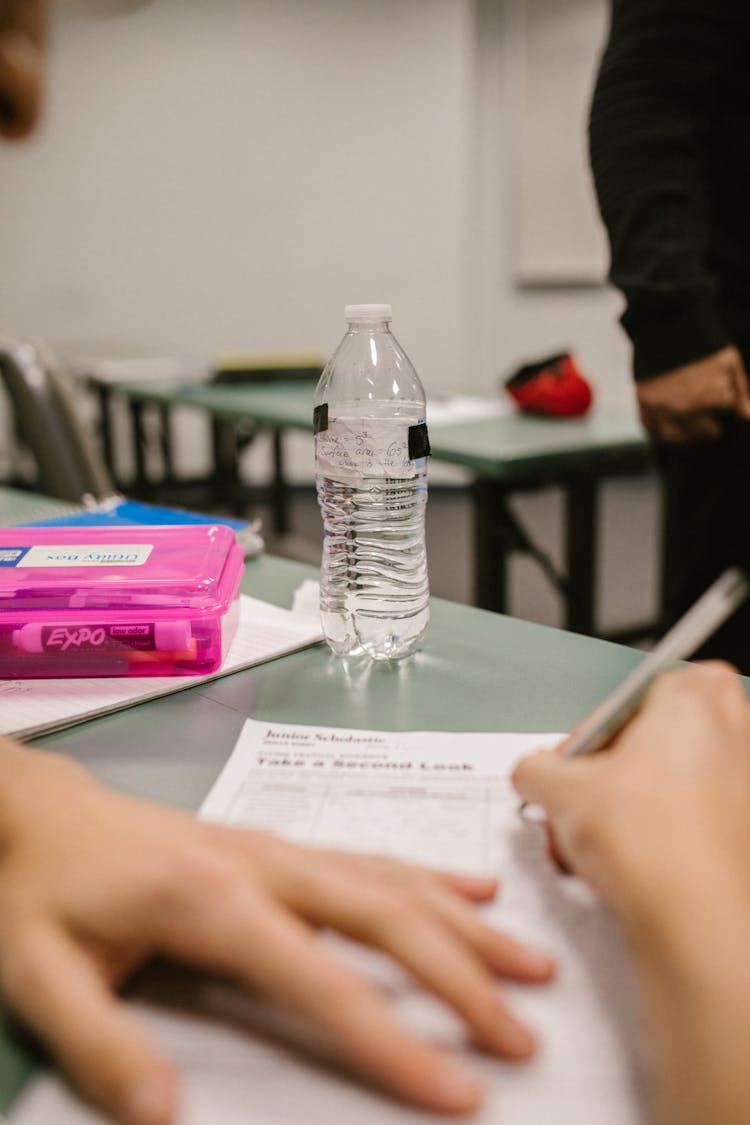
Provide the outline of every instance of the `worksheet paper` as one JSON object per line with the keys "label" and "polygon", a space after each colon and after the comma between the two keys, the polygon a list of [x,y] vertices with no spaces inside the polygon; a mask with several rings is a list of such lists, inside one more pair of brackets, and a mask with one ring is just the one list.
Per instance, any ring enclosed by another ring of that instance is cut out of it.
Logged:
{"label": "worksheet paper", "polygon": [[[471,1050],[459,1019],[384,957],[333,936],[322,938],[388,995],[399,1018],[412,1028],[465,1054],[486,1085],[486,1099],[473,1125],[645,1125],[647,1119],[639,1045],[643,1037],[634,998],[634,984],[618,931],[609,915],[580,881],[560,874],[547,859],[544,829],[523,819],[508,777],[517,757],[537,747],[557,743],[560,735],[412,732],[372,732],[247,721],[232,756],[205,803],[201,814],[212,820],[271,829],[299,841],[384,852],[431,864],[499,875],[502,887],[497,901],[482,909],[487,921],[556,954],[560,966],[555,982],[541,986],[499,984],[507,999],[537,1032],[541,1047],[532,1062],[512,1065]],[[446,1119],[403,1106],[325,1064],[332,1054],[316,1033],[276,1008],[225,983],[181,973],[166,981],[162,973],[138,992],[137,1014],[183,1072],[183,1105],[178,1125],[436,1125]],[[58,1078],[45,1077],[30,1085],[11,1117],[14,1125],[92,1125],[103,1120],[75,1100]]]}
{"label": "worksheet paper", "polygon": [[0,679],[0,734],[28,738],[64,728],[70,725],[227,675],[235,671],[262,663],[323,640],[319,623],[308,617],[241,594],[239,623],[235,637],[219,671],[207,675],[151,677],[107,677],[44,679]]}

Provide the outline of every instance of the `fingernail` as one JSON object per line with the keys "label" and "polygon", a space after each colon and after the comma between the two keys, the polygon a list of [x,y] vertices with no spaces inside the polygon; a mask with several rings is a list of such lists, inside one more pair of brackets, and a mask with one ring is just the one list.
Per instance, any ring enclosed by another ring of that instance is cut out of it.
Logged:
{"label": "fingernail", "polygon": [[526,966],[529,972],[542,975],[551,975],[556,969],[556,962],[554,958],[542,951],[525,947],[522,954]]}
{"label": "fingernail", "polygon": [[503,1010],[503,1022],[502,1029],[498,1035],[498,1041],[503,1053],[514,1058],[525,1058],[533,1052],[536,1046],[536,1038],[526,1027],[512,1019],[508,1018],[507,1012]]}
{"label": "fingernail", "polygon": [[129,1125],[169,1125],[173,1120],[174,1108],[174,1094],[171,1084],[161,1078],[149,1078],[134,1084],[127,1093],[124,1108],[124,1121]]}
{"label": "fingernail", "polygon": [[432,1091],[441,1105],[458,1109],[469,1109],[478,1104],[482,1095],[482,1087],[479,1081],[470,1071],[450,1060],[446,1060],[441,1066],[435,1077]]}

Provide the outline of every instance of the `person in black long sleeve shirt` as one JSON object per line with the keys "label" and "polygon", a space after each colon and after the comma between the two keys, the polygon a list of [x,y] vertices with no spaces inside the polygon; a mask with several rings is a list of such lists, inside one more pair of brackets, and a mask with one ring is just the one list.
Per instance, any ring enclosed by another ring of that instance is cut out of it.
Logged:
{"label": "person in black long sleeve shirt", "polygon": [[[633,344],[633,366],[641,418],[656,444],[666,492],[665,600],[668,617],[674,620],[727,564],[750,566],[750,512],[747,503],[750,474],[750,396],[746,371],[750,365],[750,0],[613,0],[610,33],[601,62],[591,109],[589,133],[591,161],[601,213],[610,237],[612,279],[627,301],[621,321]],[[725,657],[750,674],[750,609],[743,610],[699,654]]]}

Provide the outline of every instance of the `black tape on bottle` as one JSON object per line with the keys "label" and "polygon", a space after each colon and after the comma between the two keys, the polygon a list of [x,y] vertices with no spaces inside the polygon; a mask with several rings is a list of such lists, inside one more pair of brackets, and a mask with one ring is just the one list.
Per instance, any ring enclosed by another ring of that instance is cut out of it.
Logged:
{"label": "black tape on bottle", "polygon": [[431,454],[427,425],[424,421],[418,424],[410,426],[408,432],[408,452],[410,460],[415,460],[423,458]]}
{"label": "black tape on bottle", "polygon": [[324,403],[314,407],[313,420],[314,434],[317,434],[328,429],[328,404]]}

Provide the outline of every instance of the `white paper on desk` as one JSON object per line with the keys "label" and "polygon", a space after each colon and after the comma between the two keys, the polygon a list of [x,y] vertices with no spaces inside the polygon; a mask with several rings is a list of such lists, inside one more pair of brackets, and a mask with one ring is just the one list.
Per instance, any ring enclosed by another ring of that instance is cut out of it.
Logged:
{"label": "white paper on desk", "polygon": [[496,872],[502,836],[497,818],[498,798],[508,784],[498,769],[498,742],[507,754],[517,756],[531,745],[554,744],[561,735],[457,734],[450,732],[392,732],[322,728],[247,720],[232,754],[200,810],[204,818],[234,825],[270,830],[294,840],[318,846],[397,855],[420,863],[471,872]]}
{"label": "white paper on desk", "polygon": [[[347,742],[364,732],[248,722],[231,759],[204,805],[204,814],[238,823],[274,825],[294,838],[320,843],[344,837],[351,848],[383,843],[386,849],[409,857],[496,871],[502,879],[502,897],[486,909],[487,920],[556,954],[560,967],[557,980],[549,986],[502,986],[509,1000],[537,1031],[542,1045],[533,1062],[519,1066],[475,1054],[469,1061],[486,1083],[486,1102],[471,1125],[645,1125],[647,1119],[637,1047],[641,1037],[628,964],[614,923],[581,882],[558,874],[547,860],[544,831],[521,820],[508,774],[520,753],[557,740],[558,735],[395,733],[364,734],[369,743]],[[316,1053],[315,1036],[290,1028],[276,1010],[224,984],[192,978],[184,985],[165,989],[160,1006],[148,995],[137,1004],[140,1017],[184,1073],[184,1102],[178,1125],[422,1125],[444,1125],[445,1118],[406,1108],[320,1065],[285,1044],[282,1035]],[[466,1050],[460,1021],[386,959],[332,937],[332,946],[387,992],[401,1020],[437,1041]],[[102,1120],[76,1102],[58,1079],[46,1077],[29,1087],[11,1118],[14,1125],[94,1125]]]}
{"label": "white paper on desk", "polygon": [[429,397],[427,405],[427,422],[429,426],[435,427],[496,418],[508,417],[515,413],[514,404],[509,397],[492,398],[466,395],[453,395],[445,397]]}
{"label": "white paper on desk", "polygon": [[219,671],[205,676],[119,677],[0,680],[0,733],[26,738],[46,733],[154,698],[182,690],[270,660],[313,644],[322,639],[320,625],[303,616],[242,594],[238,629],[226,658]]}
{"label": "white paper on desk", "polygon": [[[493,922],[557,954],[562,969],[554,986],[506,988],[518,1008],[538,1030],[544,1044],[536,1061],[524,1067],[477,1059],[488,1083],[489,1099],[479,1121],[503,1125],[632,1125],[645,1119],[635,1054],[639,1036],[630,971],[614,922],[580,881],[560,876],[547,860],[545,831],[519,818],[517,797],[508,777],[516,760],[534,748],[558,744],[561,735],[547,734],[365,731],[247,721],[229,760],[202,807],[202,816],[233,824],[271,829],[292,839],[318,845],[388,853],[435,866],[500,875],[503,891],[486,913]],[[351,1088],[327,1074],[318,1075],[279,1058],[277,1086],[298,1085],[297,1116],[284,1096],[275,1101],[266,1087],[259,1121],[272,1125],[298,1120],[319,1125],[335,1120],[382,1125],[424,1120],[424,1116]],[[404,1020],[427,1033],[459,1044],[463,1037],[458,1022],[396,970],[357,948],[355,962],[388,988]]]}

